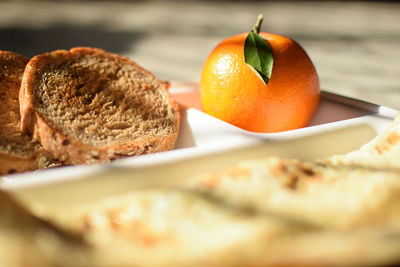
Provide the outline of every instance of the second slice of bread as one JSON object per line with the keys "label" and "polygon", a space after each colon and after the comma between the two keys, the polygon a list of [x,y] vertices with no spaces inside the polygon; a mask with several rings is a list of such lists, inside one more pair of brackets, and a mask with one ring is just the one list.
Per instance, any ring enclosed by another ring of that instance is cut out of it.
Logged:
{"label": "second slice of bread", "polygon": [[22,131],[31,133],[44,147],[52,152],[61,161],[68,164],[79,164],[99,162],[106,162],[118,158],[168,150],[173,148],[178,135],[180,118],[178,106],[167,92],[168,83],[160,80],[127,58],[95,48],[78,47],[70,50],[59,50],[33,57],[29,62],[24,74],[20,92],[21,126]]}
{"label": "second slice of bread", "polygon": [[22,172],[39,169],[48,166],[52,160],[52,155],[46,150],[30,136],[21,132],[19,128],[20,122],[20,108],[18,96],[22,78],[28,59],[23,56],[13,52],[7,51],[0,51],[0,175]]}

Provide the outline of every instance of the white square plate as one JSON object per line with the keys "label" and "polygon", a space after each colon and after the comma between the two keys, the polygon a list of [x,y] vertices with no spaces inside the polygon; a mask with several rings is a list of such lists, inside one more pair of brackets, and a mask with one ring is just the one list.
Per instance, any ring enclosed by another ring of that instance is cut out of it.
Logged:
{"label": "white square plate", "polygon": [[[88,165],[61,167],[20,174],[14,174],[0,178],[0,187],[9,190],[22,190],[53,185],[55,186],[84,180],[88,177],[99,176],[112,176],[116,169],[129,169],[131,175],[143,181],[142,176],[154,177],[154,183],[162,177],[176,176],[183,177],[203,171],[211,171],[221,169],[240,160],[270,156],[277,156],[302,159],[306,160],[324,157],[334,154],[345,153],[358,148],[371,139],[392,121],[398,111],[389,108],[326,92],[322,92],[319,108],[309,127],[277,133],[255,133],[243,130],[208,115],[202,112],[199,98],[198,87],[196,83],[174,84],[170,89],[171,94],[175,97],[181,108],[182,119],[180,133],[174,150],[165,152],[122,159],[109,164]],[[121,183],[117,188],[125,190],[121,185],[126,184],[114,177],[109,177],[106,185]],[[149,182],[153,178],[146,178]]]}

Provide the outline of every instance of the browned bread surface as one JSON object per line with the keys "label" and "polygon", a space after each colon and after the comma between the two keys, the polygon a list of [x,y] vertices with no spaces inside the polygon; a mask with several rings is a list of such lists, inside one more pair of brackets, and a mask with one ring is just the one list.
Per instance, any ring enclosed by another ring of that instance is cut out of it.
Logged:
{"label": "browned bread surface", "polygon": [[167,92],[168,83],[160,80],[127,58],[95,48],[79,47],[68,50],[59,50],[36,56],[29,61],[24,75],[20,93],[22,118],[21,123],[21,129],[25,132],[30,132],[46,148],[51,151],[64,163],[77,164],[103,162],[122,157],[168,150],[173,148],[178,135],[180,116],[177,105]]}
{"label": "browned bread surface", "polygon": [[0,175],[11,173],[33,170],[43,167],[47,165],[51,156],[40,144],[33,140],[31,136],[24,134],[20,131],[20,117],[18,96],[22,77],[25,67],[28,61],[24,56],[8,51],[0,51],[0,141]]}

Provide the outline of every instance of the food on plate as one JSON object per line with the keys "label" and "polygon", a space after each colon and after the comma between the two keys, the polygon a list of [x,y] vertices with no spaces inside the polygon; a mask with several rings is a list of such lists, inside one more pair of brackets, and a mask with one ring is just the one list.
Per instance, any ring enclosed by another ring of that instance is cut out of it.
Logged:
{"label": "food on plate", "polygon": [[[5,254],[5,266],[44,266],[215,266],[379,266],[399,262],[400,233],[399,228],[394,225],[373,224],[360,226],[349,229],[335,229],[328,226],[314,225],[295,217],[269,211],[252,210],[250,205],[246,208],[230,204],[222,199],[187,189],[180,188],[175,190],[152,190],[132,193],[100,200],[93,203],[76,206],[75,209],[64,209],[59,213],[79,227],[75,229],[75,235],[65,228],[65,219],[53,224],[38,218],[9,200],[3,197],[4,193],[0,191],[0,200],[2,210],[6,205],[6,216],[0,217],[0,230],[5,232],[0,241],[0,256]],[[9,246],[1,245],[6,241],[10,238]],[[19,264],[22,257],[25,261]]]}
{"label": "food on plate", "polygon": [[[182,190],[160,190],[156,189],[104,199],[87,205],[81,205],[67,215],[69,221],[74,220],[80,222],[81,228],[75,231],[82,232],[86,239],[97,255],[95,266],[242,266],[256,264],[260,258],[261,252],[267,248],[258,245],[267,244],[277,235],[288,237],[300,233],[309,226],[276,217],[266,218],[248,213],[234,207],[227,207],[193,192]],[[62,219],[60,223],[66,222]]]}
{"label": "food on plate", "polygon": [[261,20],[250,33],[244,33],[227,38],[217,45],[207,58],[203,67],[200,83],[200,93],[202,105],[205,112],[209,114],[246,130],[258,132],[275,132],[289,130],[304,127],[310,122],[318,107],[320,92],[318,75],[314,66],[304,49],[291,38],[276,34],[259,32]]}
{"label": "food on plate", "polygon": [[201,193],[225,202],[229,205],[239,206],[260,213],[271,213],[298,219],[321,228],[338,229],[354,229],[358,227],[367,227],[371,225],[388,224],[394,223],[400,227],[400,172],[388,170],[372,170],[368,168],[358,168],[339,165],[335,166],[325,165],[318,163],[272,157],[268,159],[243,161],[220,173],[209,173],[198,177],[198,181],[191,188]]}
{"label": "food on plate", "polygon": [[21,81],[24,70],[28,60],[24,56],[8,51],[0,51],[0,175],[33,170],[45,167],[51,162],[52,158],[51,154],[44,149],[39,143],[33,140],[31,136],[22,133],[19,128],[20,120],[19,102],[18,98]]}
{"label": "food on plate", "polygon": [[[129,192],[74,204],[62,204],[61,208],[41,203],[30,203],[30,210],[12,209],[13,216],[0,217],[0,230],[13,235],[15,251],[9,258],[14,261],[13,255],[22,255],[26,246],[23,239],[40,255],[42,247],[30,244],[44,244],[37,241],[37,229],[53,233],[48,242],[60,242],[54,249],[46,252],[44,260],[35,266],[45,266],[61,260],[57,256],[58,248],[71,250],[67,261],[76,267],[83,263],[89,266],[293,266],[393,266],[400,263],[400,171],[384,166],[371,168],[362,164],[347,165],[339,163],[335,165],[319,160],[309,162],[292,159],[270,157],[264,159],[243,161],[227,169],[217,172],[200,174],[187,178],[184,183],[167,189],[157,187]],[[18,206],[16,201],[0,190],[0,209]],[[377,137],[381,142],[370,141],[380,147],[385,143],[387,132],[398,124],[400,113],[394,123]],[[21,213],[29,220],[19,232],[14,226],[20,219]],[[391,157],[398,157],[399,150],[393,150]],[[0,242],[0,254],[7,250]],[[80,256],[72,248],[83,252]],[[25,233],[25,228],[34,229]],[[160,184],[164,177],[160,176]]]}
{"label": "food on plate", "polygon": [[382,168],[400,171],[400,114],[395,119],[392,124],[372,140],[364,145],[358,150],[349,153],[344,155],[336,155],[324,161],[325,163],[337,165],[362,166],[372,168]]}
{"label": "food on plate", "polygon": [[77,47],[70,50],[59,50],[33,57],[29,62],[24,73],[20,93],[21,115],[21,128],[23,132],[31,133],[43,146],[50,151],[62,162],[68,164],[78,164],[104,162],[123,157],[168,150],[173,148],[178,135],[180,116],[178,106],[167,91],[169,84],[158,79],[152,74],[127,58],[98,49],[85,47]]}
{"label": "food on plate", "polygon": [[78,266],[88,266],[89,249],[82,236],[61,229],[45,220],[38,218],[32,214],[9,194],[1,191],[0,196],[0,266],[15,267],[21,267],[25,266],[38,267],[57,266],[61,267]]}
{"label": "food on plate", "polygon": [[[150,266],[278,266],[286,264],[290,266],[328,266],[332,265],[349,266],[380,265],[399,261],[400,238],[396,235],[400,232],[397,220],[385,223],[374,221],[361,223],[347,228],[338,228],[332,223],[315,224],[301,217],[271,209],[260,210],[254,205],[243,206],[229,201],[234,195],[222,197],[203,193],[193,189],[179,188],[175,190],[156,190],[131,193],[123,196],[112,197],[95,202],[90,205],[77,207],[75,219],[81,222],[81,231],[97,256],[95,260],[101,262],[100,266],[116,265],[131,266],[136,264]],[[313,197],[313,204],[305,203],[306,207],[297,205],[298,213],[318,205],[318,196]],[[338,198],[339,206],[352,205],[351,201]],[[342,220],[335,212],[332,220]],[[278,205],[280,196],[271,199]],[[329,211],[322,214],[313,214],[317,216],[325,216]],[[279,176],[271,176],[271,179],[279,179]],[[256,195],[262,199],[262,195],[255,191]],[[289,208],[283,201],[283,209]],[[370,210],[370,216],[377,210]],[[383,211],[378,215],[386,215]]]}

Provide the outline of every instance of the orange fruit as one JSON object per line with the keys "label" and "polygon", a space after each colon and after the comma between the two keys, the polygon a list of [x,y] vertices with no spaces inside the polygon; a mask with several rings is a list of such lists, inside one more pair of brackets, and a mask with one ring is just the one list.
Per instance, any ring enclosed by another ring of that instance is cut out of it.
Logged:
{"label": "orange fruit", "polygon": [[204,112],[246,130],[257,132],[279,132],[304,127],[310,122],[317,109],[320,96],[319,80],[315,67],[302,47],[291,38],[276,34],[261,32],[260,34],[267,42],[271,48],[274,60],[271,76],[269,81],[266,85],[244,61],[244,43],[248,32],[229,37],[217,45],[208,57],[203,67],[200,82],[200,98]]}

